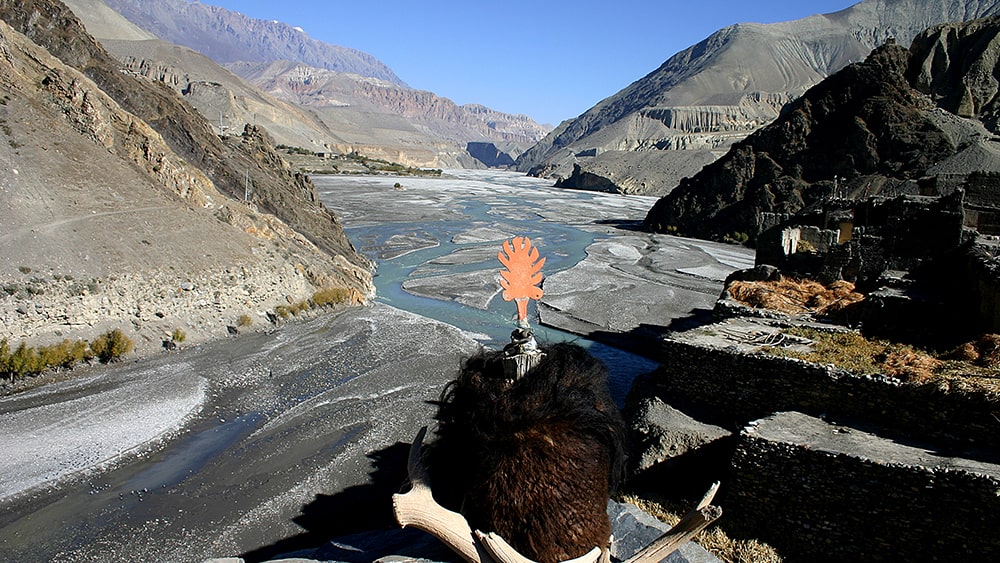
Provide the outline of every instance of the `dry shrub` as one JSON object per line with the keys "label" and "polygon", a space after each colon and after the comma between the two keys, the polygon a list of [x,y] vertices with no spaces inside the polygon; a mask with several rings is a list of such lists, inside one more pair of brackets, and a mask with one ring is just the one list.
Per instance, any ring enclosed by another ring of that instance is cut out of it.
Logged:
{"label": "dry shrub", "polygon": [[790,334],[813,340],[810,352],[781,351],[780,355],[790,356],[821,364],[832,364],[856,374],[882,374],[904,381],[918,383],[926,382],[934,378],[945,363],[923,352],[901,344],[875,339],[869,339],[857,332],[823,332],[802,328],[794,328],[786,331]]}
{"label": "dry shrub", "polygon": [[994,334],[987,334],[980,337],[976,342],[976,348],[979,353],[978,364],[984,367],[992,368],[1000,366],[1000,335]]}
{"label": "dry shrub", "polygon": [[963,344],[949,354],[948,359],[963,361],[987,368],[995,368],[1000,367],[1000,335],[996,334],[984,334],[974,341]]}
{"label": "dry shrub", "polygon": [[900,380],[917,383],[926,382],[933,378],[934,373],[944,362],[925,354],[909,348],[901,348],[888,352],[881,364],[886,375]]}
{"label": "dry shrub", "polygon": [[959,346],[950,356],[951,359],[957,360],[963,362],[974,363],[978,361],[980,357],[980,355],[976,347],[974,342],[969,342]]}
{"label": "dry shrub", "polygon": [[820,315],[832,314],[864,299],[863,295],[854,291],[855,287],[852,283],[840,280],[825,286],[813,280],[797,280],[793,278],[782,276],[778,281],[736,281],[730,284],[728,290],[733,299],[755,308],[763,308],[789,314],[813,313]]}

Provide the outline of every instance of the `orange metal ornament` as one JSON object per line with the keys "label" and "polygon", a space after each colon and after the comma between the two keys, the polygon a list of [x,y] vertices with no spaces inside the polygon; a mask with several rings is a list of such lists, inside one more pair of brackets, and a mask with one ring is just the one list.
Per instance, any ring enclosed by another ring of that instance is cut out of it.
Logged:
{"label": "orange metal ornament", "polygon": [[525,324],[527,317],[527,305],[529,299],[539,300],[543,295],[543,290],[538,286],[543,278],[541,270],[546,258],[539,258],[539,253],[527,237],[516,237],[511,240],[503,242],[502,251],[498,252],[498,260],[507,268],[500,272],[501,278],[499,283],[503,289],[502,296],[505,301],[515,301],[517,308],[517,319],[519,324]]}

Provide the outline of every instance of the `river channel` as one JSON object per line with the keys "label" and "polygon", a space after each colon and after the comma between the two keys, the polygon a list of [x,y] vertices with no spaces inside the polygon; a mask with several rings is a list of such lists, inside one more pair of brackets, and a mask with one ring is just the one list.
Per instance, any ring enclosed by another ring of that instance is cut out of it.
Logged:
{"label": "river channel", "polygon": [[[496,258],[503,240],[516,236],[528,236],[546,261],[542,272],[547,276],[572,268],[586,257],[586,249],[597,240],[610,238],[621,232],[606,225],[638,225],[656,198],[553,189],[550,181],[494,170],[488,171],[450,171],[442,178],[417,178],[321,176],[314,178],[322,202],[342,216],[348,236],[359,251],[377,264],[376,288],[380,302],[455,326],[475,336],[485,346],[501,349],[509,340],[515,306],[501,298],[498,282],[501,265]],[[609,366],[613,395],[621,404],[633,376],[656,367],[654,361],[551,326],[541,326],[534,304],[528,311],[534,333],[540,342],[572,341],[585,347]]]}

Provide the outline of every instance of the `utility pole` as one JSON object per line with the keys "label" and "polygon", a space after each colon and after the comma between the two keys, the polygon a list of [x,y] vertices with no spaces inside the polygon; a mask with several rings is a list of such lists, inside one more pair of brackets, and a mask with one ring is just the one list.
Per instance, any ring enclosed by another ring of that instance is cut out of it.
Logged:
{"label": "utility pole", "polygon": [[245,191],[244,202],[248,204],[250,196],[249,179],[249,170],[247,167],[245,174]]}

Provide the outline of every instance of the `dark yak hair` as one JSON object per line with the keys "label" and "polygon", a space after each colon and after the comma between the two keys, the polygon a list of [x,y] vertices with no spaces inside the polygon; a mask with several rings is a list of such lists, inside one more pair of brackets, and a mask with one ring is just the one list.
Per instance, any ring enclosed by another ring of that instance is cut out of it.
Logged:
{"label": "dark yak hair", "polygon": [[503,377],[502,352],[485,351],[467,360],[458,378],[446,387],[438,404],[437,440],[430,446],[429,461],[435,497],[443,505],[465,515],[473,529],[496,532],[527,557],[542,563],[553,563],[583,555],[594,547],[606,548],[611,529],[606,510],[608,498],[623,478],[625,465],[625,434],[623,420],[608,391],[606,367],[579,345],[562,343],[541,347],[545,357],[523,377],[514,381]]}

